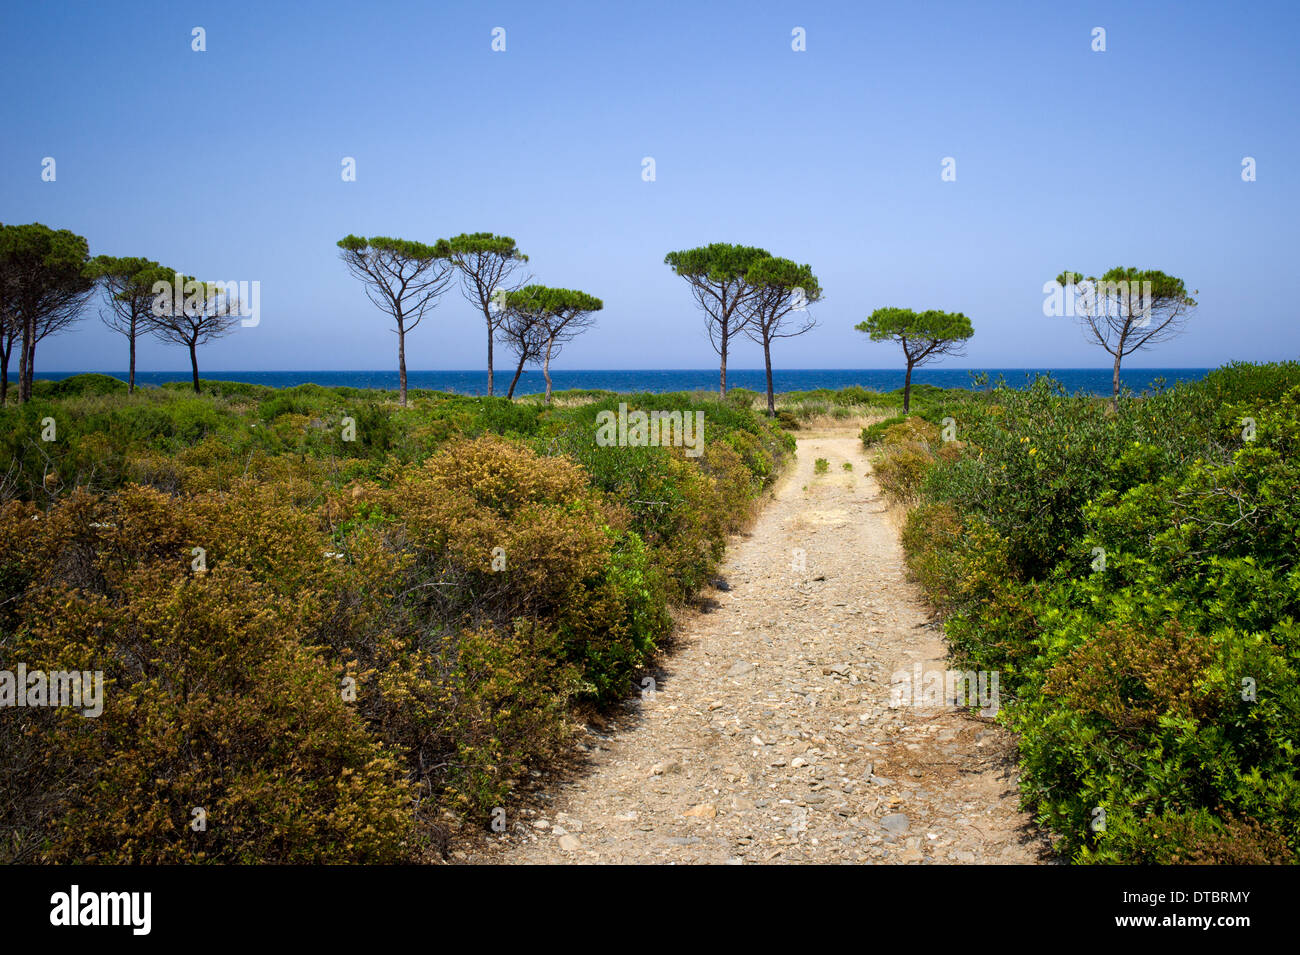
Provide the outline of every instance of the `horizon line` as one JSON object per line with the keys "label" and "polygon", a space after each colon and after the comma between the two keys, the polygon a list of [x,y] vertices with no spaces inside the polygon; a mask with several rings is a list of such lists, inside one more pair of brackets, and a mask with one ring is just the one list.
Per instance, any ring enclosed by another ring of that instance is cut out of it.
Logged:
{"label": "horizon line", "polygon": [[[1044,364],[1028,366],[977,366],[916,368],[913,372],[942,370],[953,371],[1028,371],[1040,369],[1078,371],[1113,371],[1113,366],[1069,366]],[[261,374],[282,373],[309,373],[313,372],[342,373],[399,374],[395,369],[341,368],[276,368],[272,369],[218,369],[209,373],[257,373]],[[604,368],[552,369],[552,374],[589,372],[700,372],[719,373],[716,368]],[[864,368],[850,367],[797,368],[773,369],[773,373],[839,371],[894,372],[905,373],[906,369],[897,367]],[[1123,366],[1121,370],[1197,371],[1218,368],[1222,365],[1190,366]],[[413,369],[407,369],[407,374],[430,373],[487,374],[486,369]],[[59,370],[55,371],[35,371],[35,376],[54,374],[95,374],[114,375],[118,373],[95,370]],[[137,369],[136,374],[192,374],[192,369]],[[766,373],[764,368],[729,368],[727,372],[747,372]],[[525,370],[523,374],[542,375],[539,370]]]}

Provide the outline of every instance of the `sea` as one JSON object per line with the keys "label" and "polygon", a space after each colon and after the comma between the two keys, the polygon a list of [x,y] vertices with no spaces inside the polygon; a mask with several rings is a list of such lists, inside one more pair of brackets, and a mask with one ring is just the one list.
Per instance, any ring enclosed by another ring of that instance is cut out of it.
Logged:
{"label": "sea", "polygon": [[[554,390],[591,389],[626,393],[716,390],[720,381],[717,368],[658,370],[552,370]],[[1069,392],[1109,395],[1112,389],[1111,368],[999,368],[977,369],[924,368],[913,371],[912,383],[951,388],[972,388],[977,375],[986,374],[990,383],[1001,379],[1010,387],[1025,387],[1040,375],[1049,374]],[[282,387],[304,384],[397,390],[398,377],[396,370],[314,370],[240,371],[200,369],[201,378]],[[899,369],[774,369],[774,389],[778,392],[803,391],[822,388],[837,389],[855,385],[883,393],[903,387],[905,373]],[[469,395],[487,394],[486,371],[408,370],[408,389],[425,389]],[[1121,370],[1122,384],[1137,393],[1162,385],[1203,378],[1210,368],[1137,368]],[[765,393],[765,372],[761,369],[728,369],[728,388],[742,387]],[[192,373],[185,371],[137,371],[137,385],[156,386],[168,382],[189,381]],[[542,374],[528,370],[521,378],[515,394],[541,393],[546,389]],[[504,395],[513,373],[511,369],[496,372],[496,393]],[[78,372],[37,373],[36,378],[58,380]],[[100,372],[125,380],[125,371]]]}

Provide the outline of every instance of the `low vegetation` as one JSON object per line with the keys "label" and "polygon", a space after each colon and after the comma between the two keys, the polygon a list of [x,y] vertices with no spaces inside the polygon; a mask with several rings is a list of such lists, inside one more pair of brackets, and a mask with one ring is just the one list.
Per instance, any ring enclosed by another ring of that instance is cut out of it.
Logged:
{"label": "low vegetation", "polygon": [[[524,781],[563,754],[575,718],[626,696],[669,632],[671,607],[687,602],[711,578],[729,532],[738,531],[794,444],[776,425],[739,406],[678,395],[594,396],[553,406],[409,390],[404,410],[393,393],[309,386],[280,390],[217,381],[135,390],[100,375],[34,384],[31,401],[0,412],[0,669],[103,671],[103,715],[50,706],[7,710],[0,724],[0,860],[58,862],[391,862],[428,858],[462,827],[484,827]],[[705,440],[698,458],[673,447],[600,447],[594,442],[596,414],[619,404],[705,413]]]}
{"label": "low vegetation", "polygon": [[876,473],[886,494],[911,507],[903,533],[909,566],[944,615],[948,641],[964,667],[1001,671],[1004,722],[1019,733],[1024,802],[1055,835],[1060,851],[1075,862],[1182,863],[1295,862],[1300,845],[1300,792],[1295,749],[1300,717],[1300,492],[1300,364],[1226,365],[1202,381],[1111,401],[1069,394],[1046,376],[1027,388],[949,394],[937,409],[954,424],[952,435],[915,416],[867,428],[863,440],[877,449]]}

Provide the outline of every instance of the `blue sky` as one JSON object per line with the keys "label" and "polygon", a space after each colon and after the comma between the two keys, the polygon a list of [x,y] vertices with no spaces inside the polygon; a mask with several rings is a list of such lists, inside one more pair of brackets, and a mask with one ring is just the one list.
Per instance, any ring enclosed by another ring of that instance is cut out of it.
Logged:
{"label": "blue sky", "polygon": [[[661,263],[667,251],[721,240],[756,245],[813,266],[826,292],[813,333],[778,345],[778,367],[893,367],[896,349],[868,341],[852,327],[879,305],[963,310],[977,329],[961,367],[1103,366],[1108,360],[1068,319],[1042,316],[1042,284],[1067,267],[1093,274],[1120,263],[1182,275],[1202,303],[1183,338],[1127,360],[1130,366],[1199,366],[1300,356],[1300,333],[1290,285],[1297,238],[1300,72],[1293,46],[1300,17],[1296,3],[663,3],[344,3],[6,4],[0,50],[11,90],[0,106],[0,221],[37,221],[85,234],[94,253],[147,256],[206,279],[261,282],[261,324],[203,349],[201,367],[226,370],[392,368],[395,338],[338,259],[335,240],[350,232],[430,240],[464,231],[492,231],[516,237],[538,282],[590,291],[606,302],[598,324],[560,358],[562,368],[706,368],[717,362],[683,282]],[[410,368],[473,369],[484,364],[484,332],[470,307],[454,291],[407,342]],[[102,328],[93,311],[78,330],[39,346],[37,370],[124,369],[126,341]],[[185,369],[184,350],[150,342],[141,346],[140,369]],[[760,367],[761,352],[746,344],[732,358],[733,367]],[[356,157],[357,182],[341,181],[342,157]],[[1256,158],[1258,181],[1242,182],[1242,157]],[[941,182],[941,159],[956,158],[957,181]],[[206,53],[190,50],[194,26],[206,29]],[[43,157],[56,158],[57,181],[41,181]],[[506,28],[506,52],[492,52],[492,29]],[[655,158],[656,181],[642,181],[642,157]],[[793,28],[805,28],[807,51],[791,50]],[[1106,52],[1090,49],[1096,26],[1106,28]]]}

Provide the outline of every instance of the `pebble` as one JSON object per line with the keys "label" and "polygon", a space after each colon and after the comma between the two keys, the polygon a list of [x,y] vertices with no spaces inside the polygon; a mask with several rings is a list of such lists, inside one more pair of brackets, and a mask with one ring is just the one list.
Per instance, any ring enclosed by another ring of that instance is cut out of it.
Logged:
{"label": "pebble", "polygon": [[909,827],[909,821],[907,815],[900,813],[892,813],[881,818],[880,823],[881,827],[891,834],[899,835],[907,831]]}

